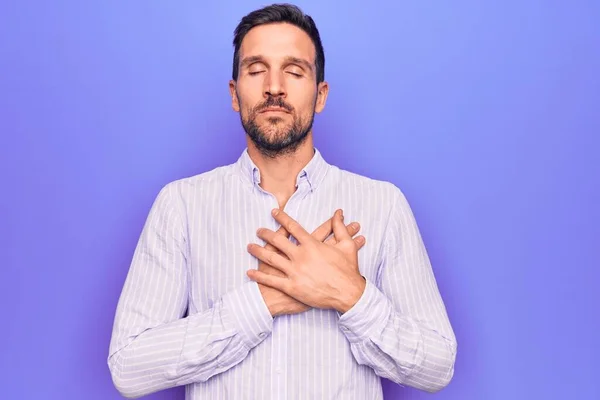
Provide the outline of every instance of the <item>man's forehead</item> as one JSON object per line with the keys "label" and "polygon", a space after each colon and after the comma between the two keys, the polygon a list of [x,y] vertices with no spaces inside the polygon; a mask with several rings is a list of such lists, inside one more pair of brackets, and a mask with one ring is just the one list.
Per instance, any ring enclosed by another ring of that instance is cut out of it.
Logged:
{"label": "man's forehead", "polygon": [[281,59],[288,57],[294,57],[303,58],[313,63],[315,59],[315,48],[313,43],[308,34],[301,29],[293,25],[284,23],[278,23],[276,24],[267,24],[258,26],[251,29],[243,39],[240,49],[240,59],[259,56],[266,58]]}

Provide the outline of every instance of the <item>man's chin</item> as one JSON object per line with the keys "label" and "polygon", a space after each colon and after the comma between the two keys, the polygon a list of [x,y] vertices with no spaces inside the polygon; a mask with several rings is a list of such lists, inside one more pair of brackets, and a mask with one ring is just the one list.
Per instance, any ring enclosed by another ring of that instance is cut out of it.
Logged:
{"label": "man's chin", "polygon": [[[292,124],[278,122],[280,123],[273,124],[263,120],[259,122],[257,118],[253,122],[244,125],[245,131],[257,148],[264,154],[272,157],[294,151],[306,138],[306,134],[296,137],[296,130],[292,129]],[[275,117],[273,118],[281,121],[281,118]]]}
{"label": "man's chin", "polygon": [[275,138],[262,136],[259,140],[253,140],[254,144],[261,150],[271,153],[271,155],[280,154],[296,148],[298,144],[298,140],[292,140],[291,142],[289,138]]}
{"label": "man's chin", "polygon": [[277,117],[270,117],[260,122],[259,126],[263,132],[268,132],[273,130],[274,127],[276,131],[285,131],[291,128],[290,124],[285,122],[283,118]]}
{"label": "man's chin", "polygon": [[277,130],[269,129],[263,129],[260,136],[263,141],[274,144],[283,142],[286,138],[288,134],[286,129],[275,129]]}
{"label": "man's chin", "polygon": [[281,140],[263,140],[259,143],[265,148],[266,148],[274,150],[283,150],[290,144]]}

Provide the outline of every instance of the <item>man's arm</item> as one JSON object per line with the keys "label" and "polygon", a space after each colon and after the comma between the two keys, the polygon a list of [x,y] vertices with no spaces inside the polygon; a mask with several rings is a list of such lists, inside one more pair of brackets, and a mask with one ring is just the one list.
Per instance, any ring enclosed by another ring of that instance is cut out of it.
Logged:
{"label": "man's arm", "polygon": [[169,184],[160,191],[151,209],[135,251],[133,258],[117,308],[108,358],[108,364],[114,384],[122,395],[129,398],[135,398],[168,388],[206,380],[215,375],[227,370],[242,361],[251,349],[263,341],[272,329],[272,317],[255,282],[249,282],[226,294],[209,309],[190,316],[184,317],[187,308],[189,283],[187,261],[188,257],[186,231],[182,216],[180,198],[174,184]]}
{"label": "man's arm", "polygon": [[358,363],[369,366],[380,376],[401,384],[430,392],[439,391],[449,383],[453,375],[457,344],[445,307],[439,292],[427,253],[408,202],[398,188],[394,188],[395,197],[383,243],[383,260],[377,282],[368,281],[365,290],[356,304],[340,317],[339,325],[350,343],[352,352]]}

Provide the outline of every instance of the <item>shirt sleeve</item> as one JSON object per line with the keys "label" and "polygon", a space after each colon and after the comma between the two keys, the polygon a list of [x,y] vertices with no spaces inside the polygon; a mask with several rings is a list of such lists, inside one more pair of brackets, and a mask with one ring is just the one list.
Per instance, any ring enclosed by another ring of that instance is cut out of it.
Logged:
{"label": "shirt sleeve", "polygon": [[154,201],[139,239],[117,307],[107,363],[114,383],[121,394],[128,398],[135,398],[168,388],[206,380],[213,376],[229,369],[243,360],[252,348],[262,342],[272,330],[273,319],[255,282],[250,281],[225,294],[208,309],[186,317],[189,288],[187,258],[187,243],[181,209],[181,201],[173,182],[163,188]]}
{"label": "shirt sleeve", "polygon": [[429,392],[436,392],[447,386],[453,375],[457,346],[456,339],[437,285],[427,253],[412,212],[404,195],[394,186],[395,196],[384,238],[382,257],[377,282],[367,281],[366,288],[358,302],[339,318],[339,325],[350,343],[352,353],[359,364],[369,366],[380,376],[400,384],[409,386]]}

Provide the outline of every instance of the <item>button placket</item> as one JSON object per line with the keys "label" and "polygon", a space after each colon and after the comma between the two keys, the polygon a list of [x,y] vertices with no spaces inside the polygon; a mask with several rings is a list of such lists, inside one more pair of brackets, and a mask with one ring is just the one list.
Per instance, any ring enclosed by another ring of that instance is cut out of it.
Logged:
{"label": "button placket", "polygon": [[[287,377],[285,373],[285,363],[287,359],[287,347],[288,333],[290,320],[286,314],[278,317],[273,321],[273,325],[271,345],[271,392],[272,398],[282,399],[288,397],[287,388]],[[304,172],[298,182],[297,190],[294,192],[285,205],[284,210],[290,217],[298,221],[298,217],[302,200],[306,197],[306,193],[310,190],[310,186],[306,178],[306,173]],[[262,191],[271,196],[275,204],[274,208],[279,208],[278,200],[270,192]],[[277,230],[280,226],[273,218],[273,230]],[[293,237],[292,242],[297,243]]]}

